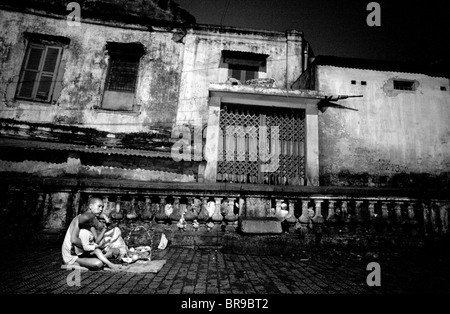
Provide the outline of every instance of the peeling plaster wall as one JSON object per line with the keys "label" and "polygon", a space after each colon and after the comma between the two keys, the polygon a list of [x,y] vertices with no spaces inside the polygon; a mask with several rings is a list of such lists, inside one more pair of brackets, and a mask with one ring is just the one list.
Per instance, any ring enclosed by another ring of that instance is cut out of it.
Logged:
{"label": "peeling plaster wall", "polygon": [[[268,55],[265,72],[259,72],[259,78],[272,78],[276,80],[276,87],[286,89],[286,69],[287,39],[285,33],[269,32],[242,32],[238,30],[219,30],[219,28],[204,28],[191,30],[186,34],[182,77],[181,80],[179,109],[177,117],[177,123],[190,123],[195,124],[207,122],[208,114],[208,98],[209,94],[208,87],[210,83],[224,83],[228,78],[228,69],[225,65],[221,65],[221,58],[222,50],[228,50],[248,52]],[[288,75],[291,85],[301,73],[302,56],[301,52],[302,38],[300,33],[293,32],[293,35],[289,37],[289,54],[290,70]]]}
{"label": "peeling plaster wall", "polygon": [[[302,34],[294,31],[287,33],[279,32],[227,29],[205,26],[189,29],[185,35],[181,30],[170,31],[159,28],[149,31],[141,26],[116,23],[117,27],[85,22],[78,27],[68,26],[65,19],[1,10],[0,15],[0,49],[2,53],[0,67],[2,79],[5,83],[0,85],[0,118],[8,118],[22,121],[61,124],[78,125],[108,132],[146,132],[156,127],[171,129],[174,123],[206,123],[208,112],[208,84],[225,82],[228,77],[228,68],[220,67],[221,51],[225,49],[243,51],[269,55],[265,72],[260,72],[259,78],[275,78],[277,87],[284,89],[300,75],[302,60]],[[18,81],[27,46],[27,42],[23,36],[24,32],[45,34],[70,38],[70,43],[63,51],[61,60],[62,74],[60,78],[62,84],[57,90],[51,104],[14,99]],[[134,107],[133,111],[109,111],[101,109],[109,58],[105,50],[106,42],[139,43],[144,46],[146,53],[141,60]]]}
{"label": "peeling plaster wall", "polygon": [[[170,127],[175,120],[178,105],[179,85],[182,62],[183,43],[174,42],[172,33],[168,31],[158,31],[152,32],[141,30],[82,23],[80,27],[69,27],[65,20],[7,11],[0,11],[0,47],[1,55],[0,68],[1,78],[4,83],[0,84],[0,117],[33,122],[41,122],[61,124],[78,124],[110,132],[145,132],[149,125]],[[23,32],[40,33],[70,38],[70,44],[63,51],[61,66],[65,68],[62,80],[62,89],[59,96],[50,104],[19,100],[14,99],[18,80],[27,45]],[[129,43],[141,42],[147,52],[141,59],[136,97],[135,112],[110,112],[94,109],[101,107],[101,104],[109,57],[105,51],[106,41]]]}
{"label": "peeling plaster wall", "polygon": [[[430,77],[422,74],[418,74],[342,68],[329,66],[318,66],[316,82],[318,89],[328,94],[355,95],[362,94],[364,98],[352,98],[338,101],[342,105],[358,109],[358,111],[328,107],[324,114],[319,115],[319,140],[321,185],[404,186],[429,186],[434,184],[441,187],[448,186],[450,169],[450,107],[449,80],[445,78]],[[393,90],[393,79],[415,80],[417,89],[413,91],[405,91]],[[445,86],[447,90],[442,92],[439,86]],[[356,84],[352,85],[350,80],[356,80]],[[366,81],[367,85],[361,85],[361,81]]]}

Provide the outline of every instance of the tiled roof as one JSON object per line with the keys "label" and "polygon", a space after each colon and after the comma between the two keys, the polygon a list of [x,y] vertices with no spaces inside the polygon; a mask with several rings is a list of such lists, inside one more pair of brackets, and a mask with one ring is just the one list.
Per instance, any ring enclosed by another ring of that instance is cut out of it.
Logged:
{"label": "tiled roof", "polygon": [[69,144],[63,143],[44,142],[44,141],[27,140],[8,138],[0,138],[0,145],[3,149],[8,147],[15,148],[40,149],[67,151],[73,151],[90,153],[123,155],[156,158],[171,158],[171,155],[169,151],[154,151],[131,149],[105,147],[101,147],[90,145]]}
{"label": "tiled roof", "polygon": [[450,78],[450,74],[448,69],[434,65],[434,66],[423,63],[412,63],[392,61],[369,59],[351,58],[332,56],[319,55],[313,60],[313,65],[324,65],[348,68],[363,69],[382,71],[414,73],[418,73],[436,77],[445,77]]}
{"label": "tiled roof", "polygon": [[[164,26],[186,24],[190,25],[195,24],[195,18],[185,10],[179,7],[176,2],[167,0],[163,1],[141,0],[93,0],[89,1],[79,1],[81,8],[81,17],[107,21],[123,22],[128,24]],[[67,16],[68,12],[67,8],[67,4],[74,1],[66,0],[2,0],[1,5],[5,7],[30,13],[34,10],[41,11],[54,14]]]}
{"label": "tiled roof", "polygon": [[148,157],[158,157],[171,158],[171,148],[176,139],[172,139],[170,130],[163,128],[158,128],[152,129],[147,132],[133,133],[110,133],[89,128],[76,126],[36,123],[6,119],[0,119],[0,146],[7,147],[19,147],[26,148],[77,151],[91,153],[130,155]]}

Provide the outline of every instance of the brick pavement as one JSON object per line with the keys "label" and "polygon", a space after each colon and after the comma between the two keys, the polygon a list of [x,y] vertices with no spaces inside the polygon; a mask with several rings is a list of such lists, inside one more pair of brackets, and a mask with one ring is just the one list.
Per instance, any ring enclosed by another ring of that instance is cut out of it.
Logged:
{"label": "brick pavement", "polygon": [[[447,251],[413,250],[398,252],[380,252],[377,257],[372,254],[333,250],[317,249],[304,251],[292,256],[258,256],[226,254],[214,249],[197,249],[169,247],[164,250],[156,250],[153,255],[153,260],[166,259],[166,263],[159,273],[133,274],[123,272],[115,273],[107,271],[81,271],[81,286],[68,286],[66,280],[70,271],[60,269],[61,259],[59,246],[42,246],[33,248],[25,248],[21,251],[16,248],[2,248],[4,257],[0,260],[0,294],[190,294],[252,294],[256,295],[297,294],[359,294],[450,293],[450,255]],[[370,271],[366,270],[367,263],[377,261],[381,267],[381,287],[369,287],[366,283],[366,278]]]}

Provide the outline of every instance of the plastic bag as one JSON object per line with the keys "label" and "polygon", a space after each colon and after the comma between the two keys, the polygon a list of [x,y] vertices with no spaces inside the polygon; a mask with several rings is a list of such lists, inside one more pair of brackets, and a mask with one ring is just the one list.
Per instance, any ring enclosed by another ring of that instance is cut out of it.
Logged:
{"label": "plastic bag", "polygon": [[163,235],[162,233],[161,237],[160,244],[159,242],[158,249],[165,249],[167,245],[168,241],[164,233]]}

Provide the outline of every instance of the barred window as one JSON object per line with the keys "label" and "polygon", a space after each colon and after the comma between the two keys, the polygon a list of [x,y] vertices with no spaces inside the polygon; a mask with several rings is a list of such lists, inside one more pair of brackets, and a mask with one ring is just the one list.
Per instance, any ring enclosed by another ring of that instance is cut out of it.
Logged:
{"label": "barred window", "polygon": [[138,83],[139,64],[141,58],[145,53],[145,49],[143,45],[139,43],[125,43],[107,42],[106,49],[110,57],[107,76],[105,82],[105,89],[101,108],[106,110],[123,111],[132,111],[134,110],[136,87]]}
{"label": "barred window", "polygon": [[122,56],[115,54],[111,54],[110,65],[109,72],[106,84],[106,90],[110,91],[127,92],[134,93],[137,81],[138,70],[139,66],[139,59],[135,57],[130,57]]}

